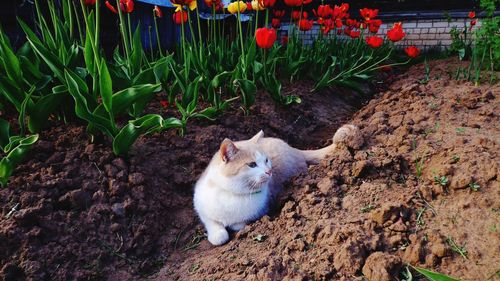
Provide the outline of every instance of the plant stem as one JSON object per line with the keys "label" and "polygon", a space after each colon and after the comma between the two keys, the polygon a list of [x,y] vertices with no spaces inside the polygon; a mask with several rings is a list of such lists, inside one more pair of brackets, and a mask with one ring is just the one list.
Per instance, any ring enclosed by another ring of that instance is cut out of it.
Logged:
{"label": "plant stem", "polygon": [[125,20],[122,12],[120,6],[119,0],[116,0],[117,9],[118,11],[120,24],[120,28],[124,45],[125,54],[127,59],[127,67],[130,73],[131,70],[130,65],[130,55],[128,34],[126,30],[125,24]]}
{"label": "plant stem", "polygon": [[158,28],[157,19],[157,18],[154,11],[153,12],[154,21],[155,27],[155,33],[156,33],[158,49],[161,57],[163,57],[163,53],[162,51],[160,37]]}
{"label": "plant stem", "polygon": [[97,50],[99,50],[100,40],[100,23],[101,19],[100,4],[101,0],[96,0],[95,6],[96,8],[96,17],[95,36],[95,42],[94,42],[96,51]]}
{"label": "plant stem", "polygon": [[148,27],[149,37],[149,41],[150,51],[151,61],[154,61],[154,57],[153,55],[154,53],[153,48],[152,44],[153,46],[152,39],[152,33],[151,31],[152,27],[150,24]]}
{"label": "plant stem", "polygon": [[78,16],[76,5],[71,1],[70,0],[70,4],[71,4],[75,14],[77,25],[78,30],[80,39],[80,43],[83,45],[84,43],[82,30],[80,20]]}

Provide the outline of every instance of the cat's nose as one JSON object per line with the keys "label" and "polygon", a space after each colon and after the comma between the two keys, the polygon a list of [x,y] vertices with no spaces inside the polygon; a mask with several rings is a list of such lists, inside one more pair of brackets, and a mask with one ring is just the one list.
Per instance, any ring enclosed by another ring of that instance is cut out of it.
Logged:
{"label": "cat's nose", "polygon": [[265,172],[268,176],[272,176],[272,170],[269,170]]}

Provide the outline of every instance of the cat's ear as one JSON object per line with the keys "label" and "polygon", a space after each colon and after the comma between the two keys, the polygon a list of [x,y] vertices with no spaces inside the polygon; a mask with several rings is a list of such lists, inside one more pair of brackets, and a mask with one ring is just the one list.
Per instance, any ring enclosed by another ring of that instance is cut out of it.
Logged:
{"label": "cat's ear", "polygon": [[238,151],[238,149],[232,141],[226,138],[223,141],[221,144],[220,149],[220,154],[222,158],[223,161],[227,163],[228,162],[232,159],[233,159],[236,154]]}
{"label": "cat's ear", "polygon": [[251,142],[257,143],[259,140],[260,139],[264,136],[264,133],[261,129],[257,134],[250,139]]}

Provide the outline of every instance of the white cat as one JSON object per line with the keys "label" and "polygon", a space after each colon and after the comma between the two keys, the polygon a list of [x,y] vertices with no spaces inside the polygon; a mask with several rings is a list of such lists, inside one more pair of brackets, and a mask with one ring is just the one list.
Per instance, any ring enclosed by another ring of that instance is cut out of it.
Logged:
{"label": "white cat", "polygon": [[230,239],[226,226],[235,231],[242,229],[246,223],[257,219],[266,214],[269,202],[281,188],[282,184],[291,177],[307,170],[308,165],[317,163],[333,152],[339,143],[345,142],[353,138],[361,138],[359,130],[355,125],[345,125],[336,132],[333,138],[333,144],[324,148],[316,150],[301,150],[291,147],[282,140],[275,138],[263,138],[264,133],[261,131],[249,140],[233,142],[229,139],[225,139],[196,184],[194,196],[194,206],[208,233],[208,241],[214,245],[220,245],[225,243]]}

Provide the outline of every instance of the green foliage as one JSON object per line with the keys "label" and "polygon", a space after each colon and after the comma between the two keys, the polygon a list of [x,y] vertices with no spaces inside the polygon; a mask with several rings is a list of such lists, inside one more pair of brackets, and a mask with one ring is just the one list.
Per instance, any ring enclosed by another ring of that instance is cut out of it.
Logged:
{"label": "green foliage", "polygon": [[[64,120],[81,119],[87,126],[87,131],[91,138],[101,133],[112,141],[114,154],[126,154],[138,136],[172,128],[180,128],[181,134],[185,134],[189,119],[198,118],[213,120],[233,102],[239,102],[247,113],[255,102],[259,87],[264,89],[276,103],[284,106],[302,102],[299,97],[282,93],[282,80],[314,79],[316,90],[335,85],[359,89],[391,55],[392,47],[387,44],[377,49],[369,49],[362,38],[355,40],[342,40],[335,36],[331,39],[317,38],[312,45],[305,45],[294,32],[287,46],[275,44],[272,48],[264,50],[259,48],[253,35],[243,39],[241,23],[237,22],[239,39],[230,41],[216,25],[215,21],[209,25],[210,40],[205,43],[200,34],[191,34],[190,40],[182,39],[182,43],[173,54],[165,55],[161,52],[146,57],[141,41],[140,26],[131,29],[130,14],[124,14],[120,8],[118,18],[122,42],[115,50],[111,59],[106,59],[99,41],[101,13],[104,1],[97,0],[98,7],[90,9],[80,0],[80,7],[73,1],[35,0],[36,14],[36,30],[19,19],[19,25],[25,33],[27,41],[16,53],[0,28],[0,104],[9,106],[18,110],[20,134],[39,132],[49,125],[51,120]],[[144,110],[149,102],[162,91],[167,94],[169,103],[175,105],[179,119],[152,114],[144,114]],[[187,26],[182,26],[182,35]],[[199,17],[195,17],[199,27]],[[191,18],[188,24],[191,29]]]}
{"label": "green foliage", "polygon": [[38,135],[32,135],[24,137],[22,136],[10,136],[10,126],[8,122],[0,118],[0,147],[5,155],[0,159],[0,186],[6,186],[9,178],[13,173],[15,168],[24,158],[33,144],[38,140]]}
{"label": "green foliage", "polygon": [[[459,279],[456,279],[448,276],[444,274],[438,273],[422,268],[418,267],[414,267],[412,266],[413,269],[427,278],[428,280],[433,281],[459,281]],[[411,277],[411,272],[410,275]]]}

